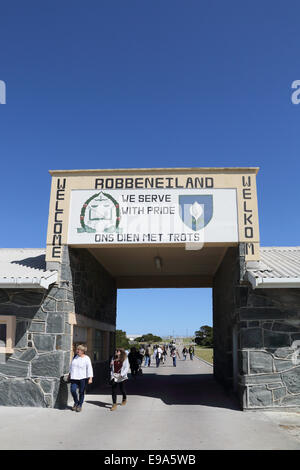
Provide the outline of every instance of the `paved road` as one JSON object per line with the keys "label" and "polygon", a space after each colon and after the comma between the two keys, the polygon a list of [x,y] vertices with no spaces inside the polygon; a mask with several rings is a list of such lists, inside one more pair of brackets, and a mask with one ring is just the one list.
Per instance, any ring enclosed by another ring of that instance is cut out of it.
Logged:
{"label": "paved road", "polygon": [[[174,369],[169,358],[167,364],[158,368],[152,366],[144,370],[144,375],[128,382],[128,404],[124,407],[119,406],[115,412],[110,412],[111,400],[109,387],[104,388],[96,394],[86,396],[86,402],[81,413],[73,412],[69,409],[61,410],[34,408],[18,408],[4,407],[0,408],[0,449],[103,449],[107,450],[130,449],[158,450],[163,449],[175,450],[212,449],[300,449],[300,439],[287,429],[291,418],[295,429],[300,423],[300,418],[298,414],[255,412],[242,412],[233,398],[225,394],[223,390],[213,379],[211,367],[197,359],[178,362],[178,366]],[[281,421],[287,426],[282,428]]]}

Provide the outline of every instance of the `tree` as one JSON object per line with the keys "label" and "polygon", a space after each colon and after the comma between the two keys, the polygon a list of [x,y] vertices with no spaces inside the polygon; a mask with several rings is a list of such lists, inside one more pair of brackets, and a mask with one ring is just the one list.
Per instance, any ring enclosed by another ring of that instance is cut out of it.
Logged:
{"label": "tree", "polygon": [[116,336],[115,334],[116,342],[116,348],[120,348],[129,349],[130,345],[129,341],[126,336],[126,332],[121,330],[116,330]]}
{"label": "tree", "polygon": [[209,347],[213,347],[213,328],[207,325],[203,325],[199,330],[195,331],[195,336],[196,334],[195,341],[198,346],[199,345]]}
{"label": "tree", "polygon": [[156,336],[150,333],[146,334],[145,334],[140,337],[136,338],[135,341],[138,342],[153,343],[157,343],[162,342],[162,338],[158,336]]}

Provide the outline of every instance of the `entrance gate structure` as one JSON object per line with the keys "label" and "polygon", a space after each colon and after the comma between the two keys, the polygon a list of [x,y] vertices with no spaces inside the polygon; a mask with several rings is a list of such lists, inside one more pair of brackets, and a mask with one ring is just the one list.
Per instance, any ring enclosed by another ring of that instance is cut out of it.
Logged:
{"label": "entrance gate structure", "polygon": [[52,180],[46,250],[34,249],[0,249],[0,405],[63,407],[67,401],[67,386],[63,379],[67,375],[74,343],[85,342],[94,366],[96,382],[103,382],[108,373],[109,359],[115,347],[116,307],[117,288],[211,287],[213,291],[214,377],[238,395],[242,409],[300,407],[300,360],[297,355],[300,342],[300,247],[260,247],[256,184],[257,168],[173,168],[166,169],[81,170],[51,171]]}

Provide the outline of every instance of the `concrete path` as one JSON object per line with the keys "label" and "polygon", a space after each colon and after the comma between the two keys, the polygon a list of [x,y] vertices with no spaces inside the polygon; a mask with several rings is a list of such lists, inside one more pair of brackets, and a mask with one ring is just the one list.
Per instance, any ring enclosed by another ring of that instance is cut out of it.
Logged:
{"label": "concrete path", "polygon": [[82,413],[73,412],[69,409],[63,410],[32,408],[22,408],[0,407],[0,449],[99,449],[110,450],[137,449],[152,450],[239,449],[250,450],[267,449],[300,449],[300,441],[299,436],[290,432],[280,422],[288,423],[291,416],[294,428],[300,424],[300,415],[274,412],[242,412],[233,398],[225,394],[222,388],[213,380],[212,367],[196,359],[177,362],[177,368],[173,367],[169,357],[165,366],[144,368],[144,374],[135,380],[131,379],[127,382],[128,404],[124,407],[119,406],[115,412],[109,412],[111,404],[110,387],[105,387],[96,394],[87,394]]}

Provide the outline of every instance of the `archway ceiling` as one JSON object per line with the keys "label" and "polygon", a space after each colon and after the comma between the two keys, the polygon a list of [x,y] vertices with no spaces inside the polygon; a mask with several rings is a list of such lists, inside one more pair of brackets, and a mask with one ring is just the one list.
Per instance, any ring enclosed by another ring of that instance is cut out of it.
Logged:
{"label": "archway ceiling", "polygon": [[[176,287],[212,287],[214,274],[215,274],[223,258],[228,247],[226,246],[205,246],[201,249],[194,250],[186,249],[186,246],[184,244],[173,246],[140,246],[140,245],[88,248],[90,252],[97,260],[116,280],[117,288]],[[162,264],[160,270],[155,260],[158,256]]]}

